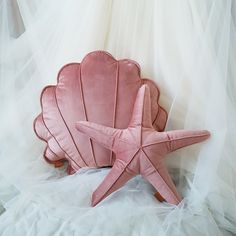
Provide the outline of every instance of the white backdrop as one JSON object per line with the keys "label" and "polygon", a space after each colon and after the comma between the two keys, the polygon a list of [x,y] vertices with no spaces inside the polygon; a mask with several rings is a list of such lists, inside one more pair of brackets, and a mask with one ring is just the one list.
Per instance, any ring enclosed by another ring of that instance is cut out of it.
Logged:
{"label": "white backdrop", "polygon": [[[230,235],[236,232],[236,144],[236,66],[236,2],[232,0],[148,0],[86,0],[49,0],[0,0],[0,188],[0,235],[162,235]],[[63,64],[74,61],[80,61],[88,52],[99,49],[108,51],[118,59],[129,58],[138,61],[141,65],[143,77],[154,79],[161,91],[161,103],[168,111],[169,115],[167,129],[209,129],[212,135],[208,141],[173,153],[167,159],[168,166],[181,194],[185,197],[182,203],[177,207],[164,203],[158,203],[152,195],[154,189],[147,183],[138,177],[129,182],[126,186],[95,208],[90,208],[90,195],[109,170],[82,170],[72,176],[66,176],[63,170],[56,170],[42,159],[44,144],[36,138],[32,128],[33,119],[40,111],[39,98],[42,88],[48,84],[55,84],[57,72]]]}

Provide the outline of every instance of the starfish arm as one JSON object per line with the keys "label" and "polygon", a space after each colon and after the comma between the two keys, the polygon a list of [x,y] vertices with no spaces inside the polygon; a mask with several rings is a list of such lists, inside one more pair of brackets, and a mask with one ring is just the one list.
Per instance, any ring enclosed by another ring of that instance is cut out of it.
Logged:
{"label": "starfish arm", "polygon": [[146,85],[142,85],[137,94],[133,110],[132,115],[132,117],[129,124],[129,127],[133,127],[142,125],[143,127],[152,128],[151,110],[150,91],[148,86]]}
{"label": "starfish arm", "polygon": [[128,164],[125,160],[120,160],[118,156],[111,170],[108,174],[103,181],[94,192],[92,196],[92,206],[96,205],[112,193],[120,188],[133,177],[137,175],[137,173],[136,172],[132,170],[131,164],[137,152],[137,150],[133,155],[133,157],[129,160]]}
{"label": "starfish arm", "polygon": [[166,201],[171,204],[175,204],[176,205],[180,203],[181,199],[182,199],[177,190],[169,174],[167,169],[163,163],[162,161],[158,163],[159,164],[155,166],[155,164],[151,162],[151,161],[146,154],[146,158],[145,160],[146,164],[146,169],[147,170],[143,171],[142,176],[153,185],[153,186]]}
{"label": "starfish arm", "polygon": [[184,147],[201,142],[209,138],[210,134],[209,131],[205,130],[199,130],[195,131],[191,130],[177,130],[173,131],[168,131],[164,133],[167,135],[169,141],[169,145],[167,145],[168,152],[172,152],[183,147]]}
{"label": "starfish arm", "polygon": [[100,144],[106,148],[113,150],[113,145],[115,136],[120,132],[120,130],[105,126],[97,124],[91,122],[83,121],[78,121],[80,122],[76,122],[76,129],[83,133],[89,137],[93,140]]}

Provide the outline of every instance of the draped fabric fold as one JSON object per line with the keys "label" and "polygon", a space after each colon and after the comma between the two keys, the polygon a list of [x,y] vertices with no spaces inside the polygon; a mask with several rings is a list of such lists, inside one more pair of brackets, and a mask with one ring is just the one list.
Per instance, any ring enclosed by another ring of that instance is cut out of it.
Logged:
{"label": "draped fabric fold", "polygon": [[[40,0],[0,0],[0,178],[0,235],[51,235],[55,234],[76,235],[232,235],[236,233],[236,167],[235,163],[236,111],[236,2],[232,0],[182,0],[178,1],[164,0],[137,1],[129,0],[67,0]],[[42,157],[45,144],[36,137],[33,131],[33,121],[40,110],[39,98],[42,88],[49,84],[55,84],[58,70],[65,64],[71,62],[79,62],[89,52],[95,50],[107,50],[117,59],[128,58],[140,62],[142,77],[153,79],[158,85],[161,94],[160,103],[169,113],[166,130],[183,129],[208,129],[211,133],[211,138],[203,145],[195,145],[186,149],[176,151],[167,158],[168,167],[176,185],[184,200],[177,206],[157,202],[153,196],[154,190],[146,181],[139,177],[135,178],[101,204],[92,209],[90,205],[90,195],[108,173],[109,169],[84,169],[71,176],[67,176],[64,169],[56,169],[46,163]]]}

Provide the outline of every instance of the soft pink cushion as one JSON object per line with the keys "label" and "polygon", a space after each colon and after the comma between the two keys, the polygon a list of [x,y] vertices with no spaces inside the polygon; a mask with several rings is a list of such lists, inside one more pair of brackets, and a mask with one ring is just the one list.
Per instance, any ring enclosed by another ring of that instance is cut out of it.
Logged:
{"label": "soft pink cushion", "polygon": [[117,190],[133,177],[140,174],[151,183],[165,200],[172,204],[178,204],[181,200],[181,198],[177,191],[173,182],[164,164],[163,159],[165,155],[180,148],[203,141],[209,137],[209,132],[204,130],[198,131],[187,131],[183,130],[163,132],[158,132],[153,128],[152,121],[150,94],[149,89],[147,85],[143,85],[139,90],[134,107],[132,117],[127,129],[118,129],[96,124],[91,122],[82,121],[78,122],[76,126],[78,130],[84,133],[103,146],[113,151],[116,155],[116,160],[110,172],[93,194],[92,201],[92,205],[94,206],[113,192]]}
{"label": "soft pink cushion", "polygon": [[44,89],[41,95],[41,101],[42,113],[35,119],[34,126],[35,131],[39,138],[47,142],[47,146],[43,155],[47,161],[58,166],[62,165],[64,160],[69,161],[68,172],[70,174],[82,167],[88,166],[93,167],[112,166],[115,159],[111,151],[104,148],[97,144],[78,132],[75,127],[75,122],[81,120],[94,122],[111,127],[122,128],[126,128],[131,117],[133,106],[137,92],[142,84],[148,84],[151,91],[151,113],[153,126],[159,131],[163,131],[166,123],[167,115],[164,109],[158,104],[159,96],[159,91],[156,86],[152,81],[140,78],[140,69],[137,63],[128,59],[116,61],[110,54],[101,51],[97,51],[88,54],[80,63],[72,63],[65,66],[61,69],[58,75],[58,83],[54,86],[49,86]]}

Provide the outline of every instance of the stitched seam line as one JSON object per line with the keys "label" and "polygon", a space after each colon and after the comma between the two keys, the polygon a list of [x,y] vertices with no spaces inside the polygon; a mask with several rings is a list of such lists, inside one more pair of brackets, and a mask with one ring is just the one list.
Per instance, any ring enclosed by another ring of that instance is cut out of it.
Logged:
{"label": "stitched seam line", "polygon": [[[139,148],[134,154],[131,159],[127,164],[123,170],[118,176],[116,179],[112,184],[112,186],[107,189],[109,190],[106,190],[106,191],[102,196],[101,200],[105,198],[104,197],[109,191],[116,183],[121,176],[122,174],[123,176],[123,174],[127,168],[129,164],[133,161],[134,158],[137,154],[139,150]],[[113,168],[112,168],[110,172],[109,173],[111,172]],[[112,165],[115,166],[115,165],[116,164]],[[101,186],[100,184],[99,188]],[[103,182],[102,183],[103,185]]]}
{"label": "stitched seam line", "polygon": [[[58,104],[56,93],[56,91],[55,91],[54,95],[55,97],[56,105],[58,109],[60,115],[69,133],[73,143],[77,151],[85,165],[87,165],[87,164],[81,155],[81,153],[80,153],[78,148],[73,137],[69,128],[68,125],[67,125],[65,120],[62,114]],[[56,88],[54,89],[56,90]]]}
{"label": "stitched seam line", "polygon": [[[160,110],[158,105],[158,109],[155,117],[153,122],[151,123],[154,124],[159,117],[160,113]],[[158,128],[159,128],[159,127],[158,126]]]}
{"label": "stitched seam line", "polygon": [[[81,98],[83,106],[84,116],[85,116],[85,120],[88,121],[87,113],[86,111],[85,104],[84,95],[83,91],[82,78],[81,74],[82,64],[81,64],[78,70],[79,70],[79,82],[81,93]],[[95,165],[98,166],[96,160],[94,153],[94,148],[91,140],[89,137],[89,141],[90,145],[93,158]]]}
{"label": "stitched seam line", "polygon": [[177,201],[178,203],[179,201],[179,199],[178,198],[167,183],[165,181],[162,176],[161,176],[156,168],[152,162],[149,158],[144,150],[143,151],[143,152],[148,160],[155,170],[162,181],[163,181],[167,188],[170,192],[173,198],[174,195],[174,197]]}
{"label": "stitched seam line", "polygon": [[[118,140],[128,144],[136,145],[138,147],[136,143],[129,142],[128,140],[120,138],[121,137],[117,137]],[[113,137],[113,135],[109,135],[105,133],[104,133],[101,131],[96,131],[98,132],[105,136]],[[89,126],[88,126],[84,124],[82,125],[86,127],[86,128],[91,130],[94,131],[94,129]],[[94,138],[90,138],[97,142],[100,142]]]}
{"label": "stitched seam line", "polygon": [[[45,126],[50,134],[55,140],[60,148],[64,151],[68,158],[69,159],[73,162],[80,168],[82,167],[76,163],[73,159],[71,159],[67,152],[63,149],[55,137],[51,132],[47,126],[44,120],[43,113],[42,115],[43,120],[42,118],[42,120]],[[44,110],[43,107],[42,110]]]}
{"label": "stitched seam line", "polygon": [[[115,127],[116,117],[117,102],[118,90],[118,84],[119,80],[118,82],[119,76],[119,63],[117,60],[117,65],[116,78],[115,93],[114,109],[113,114],[113,122],[112,126],[113,128]],[[109,163],[111,164],[113,153],[111,149],[110,154]]]}
{"label": "stitched seam line", "polygon": [[142,113],[140,125],[140,134],[139,132],[140,138],[140,146],[142,146],[142,132],[143,120],[144,110],[145,98],[145,94],[146,90],[145,92],[146,87],[144,90],[142,105]]}
{"label": "stitched seam line", "polygon": [[168,142],[167,142],[169,146],[169,150],[172,150],[172,144],[171,139],[168,133],[166,133],[166,134],[168,138]]}
{"label": "stitched seam line", "polygon": [[191,138],[195,138],[204,137],[208,135],[195,135],[197,136],[192,137],[194,136],[189,136],[182,138],[180,138],[172,140],[161,141],[159,142],[148,144],[142,147],[147,147],[152,145],[159,144],[167,142],[177,141]]}

